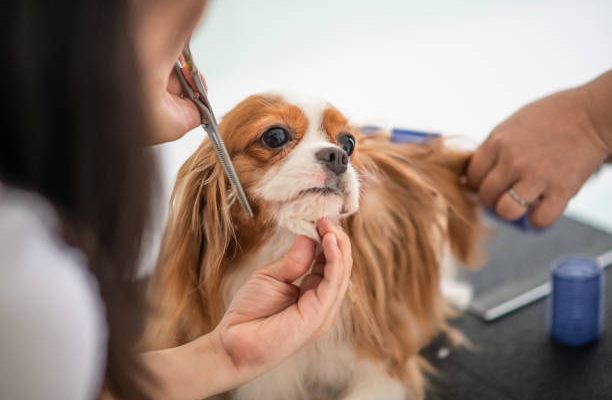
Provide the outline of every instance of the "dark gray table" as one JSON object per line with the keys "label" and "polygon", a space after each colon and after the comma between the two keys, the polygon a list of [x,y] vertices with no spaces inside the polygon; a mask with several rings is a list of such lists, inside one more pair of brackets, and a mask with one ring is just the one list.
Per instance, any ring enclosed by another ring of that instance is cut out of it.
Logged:
{"label": "dark gray table", "polygon": [[[455,326],[465,333],[478,348],[474,350],[459,349],[451,351],[450,356],[440,359],[437,351],[447,345],[442,337],[422,352],[438,370],[438,376],[431,378],[431,387],[427,398],[431,400],[537,400],[587,400],[612,399],[612,312],[612,267],[606,271],[606,315],[603,335],[596,344],[583,348],[570,348],[558,345],[549,340],[546,323],[547,313],[547,300],[540,301],[494,322],[485,322],[470,314],[465,314],[454,322]],[[573,247],[592,249],[595,241],[602,240],[612,248],[612,242],[606,234],[594,231],[592,236],[581,234],[579,242],[573,241]],[[481,283],[487,281],[495,285],[499,283],[492,274],[502,276],[508,273],[502,268],[497,271],[493,267],[486,278],[478,277],[481,291],[487,287]],[[577,226],[575,221],[564,221],[560,227],[568,233],[567,237],[574,238],[577,231],[582,232],[584,227]],[[559,227],[550,235],[559,250]],[[501,247],[496,243],[494,249],[513,249],[512,243]],[[518,258],[525,257],[526,251],[515,251]],[[525,239],[519,234],[520,241]],[[501,231],[501,240],[505,240]],[[510,231],[511,236],[517,235]]]}

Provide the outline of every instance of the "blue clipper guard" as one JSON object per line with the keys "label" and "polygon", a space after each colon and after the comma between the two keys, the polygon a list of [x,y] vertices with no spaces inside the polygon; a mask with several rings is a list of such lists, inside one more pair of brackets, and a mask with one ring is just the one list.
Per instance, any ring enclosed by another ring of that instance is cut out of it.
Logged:
{"label": "blue clipper guard", "polygon": [[570,346],[583,346],[594,342],[600,337],[603,326],[603,292],[604,275],[597,262],[591,258],[579,256],[565,256],[553,261],[551,271],[551,288],[549,325],[551,338],[558,343]]}
{"label": "blue clipper guard", "polygon": [[415,130],[403,129],[394,128],[391,132],[391,141],[397,143],[404,143],[408,142],[417,143],[425,143],[430,140],[435,139],[441,136],[439,133],[427,132]]}
{"label": "blue clipper guard", "polygon": [[[392,142],[397,143],[415,143],[420,144],[425,143],[430,140],[437,138],[442,134],[417,130],[407,129],[393,128],[390,133],[391,135],[390,137]],[[372,134],[376,132],[381,130],[381,128],[377,126],[362,126],[360,129],[362,134]]]}
{"label": "blue clipper guard", "polygon": [[539,233],[543,232],[547,230],[547,228],[537,228],[533,226],[529,223],[529,209],[521,217],[517,219],[512,221],[508,221],[504,220],[499,217],[494,209],[486,208],[487,213],[496,219],[512,226],[526,233]]}

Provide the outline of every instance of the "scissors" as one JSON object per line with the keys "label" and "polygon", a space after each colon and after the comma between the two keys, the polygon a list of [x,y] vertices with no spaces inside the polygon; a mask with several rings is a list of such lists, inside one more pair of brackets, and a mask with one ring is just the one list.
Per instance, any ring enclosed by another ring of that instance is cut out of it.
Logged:
{"label": "scissors", "polygon": [[186,95],[197,107],[201,117],[201,125],[206,132],[213,145],[216,154],[227,178],[235,191],[239,202],[245,212],[248,216],[253,217],[253,212],[243,187],[240,182],[226,147],[222,138],[219,133],[217,122],[207,97],[207,88],[198,69],[195,64],[188,44],[175,64],[175,70],[183,90]]}

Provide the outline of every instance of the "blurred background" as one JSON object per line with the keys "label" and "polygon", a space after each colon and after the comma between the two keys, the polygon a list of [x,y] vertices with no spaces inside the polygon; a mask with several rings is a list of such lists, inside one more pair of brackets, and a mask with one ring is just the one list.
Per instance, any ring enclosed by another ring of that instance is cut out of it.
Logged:
{"label": "blurred background", "polygon": [[[516,0],[512,1],[404,0],[308,0],[218,0],[212,1],[192,44],[195,57],[207,80],[211,102],[219,118],[247,95],[270,90],[291,90],[327,99],[354,122],[436,131],[464,137],[469,146],[475,147],[503,119],[526,103],[555,91],[584,83],[612,67],[612,0]],[[612,233],[612,167],[608,166],[591,179],[570,205],[567,214]],[[178,168],[204,138],[204,132],[197,129],[178,142],[157,147],[162,164],[164,210]]]}

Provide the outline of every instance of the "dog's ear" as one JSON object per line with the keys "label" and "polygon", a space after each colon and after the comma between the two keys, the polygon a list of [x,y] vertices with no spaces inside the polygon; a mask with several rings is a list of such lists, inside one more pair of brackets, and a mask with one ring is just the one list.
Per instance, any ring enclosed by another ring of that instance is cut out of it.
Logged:
{"label": "dog's ear", "polygon": [[480,224],[476,204],[460,181],[469,154],[448,150],[440,141],[423,145],[391,143],[385,136],[367,136],[359,138],[356,156],[352,162],[360,176],[362,191],[359,211],[347,219],[345,226],[352,241],[354,261],[351,295],[353,319],[357,344],[365,353],[377,353],[400,378],[413,383],[417,392],[423,389],[422,378],[416,365],[418,350],[435,335],[446,330],[446,317],[448,310],[440,294],[440,266],[443,250],[448,243],[461,260],[468,260],[474,252]]}
{"label": "dog's ear", "polygon": [[207,139],[194,154],[184,163],[179,172],[171,200],[169,214],[156,269],[149,291],[149,298],[153,307],[151,320],[147,327],[145,346],[150,349],[179,345],[211,330],[220,318],[223,308],[220,302],[220,283],[223,258],[233,235],[228,196],[228,184],[210,143]]}

